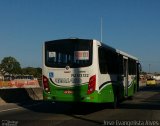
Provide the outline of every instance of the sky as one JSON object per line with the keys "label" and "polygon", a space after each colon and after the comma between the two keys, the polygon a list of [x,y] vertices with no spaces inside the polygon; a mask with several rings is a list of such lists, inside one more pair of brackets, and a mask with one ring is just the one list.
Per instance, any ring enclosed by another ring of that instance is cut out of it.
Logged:
{"label": "sky", "polygon": [[30,66],[35,67],[42,67],[42,46],[44,41],[51,40],[69,38],[73,37],[87,39],[94,39],[101,40],[101,20],[102,18],[103,34],[103,42],[111,46],[126,52],[139,58],[140,62],[142,65],[143,71],[149,72],[149,65],[151,72],[160,72],[160,0],[0,0],[0,61],[5,57],[10,56],[15,57],[20,63],[22,67],[26,67]]}

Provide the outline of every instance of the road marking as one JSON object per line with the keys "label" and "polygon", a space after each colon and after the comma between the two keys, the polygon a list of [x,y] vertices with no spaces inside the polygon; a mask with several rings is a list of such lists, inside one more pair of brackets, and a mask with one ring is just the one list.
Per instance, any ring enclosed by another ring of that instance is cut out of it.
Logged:
{"label": "road marking", "polygon": [[20,109],[22,107],[16,107],[18,108],[14,108],[3,110],[1,110],[0,113],[13,110]]}
{"label": "road marking", "polygon": [[20,109],[24,108],[25,107],[29,107],[36,106],[41,104],[43,103],[37,103],[35,104],[29,105],[25,105],[21,107],[10,108],[10,109],[1,110],[0,113],[4,112],[9,111]]}

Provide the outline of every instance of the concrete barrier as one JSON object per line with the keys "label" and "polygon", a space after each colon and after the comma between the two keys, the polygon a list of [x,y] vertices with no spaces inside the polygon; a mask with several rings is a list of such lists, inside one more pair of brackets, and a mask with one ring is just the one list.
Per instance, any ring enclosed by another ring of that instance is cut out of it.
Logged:
{"label": "concrete barrier", "polygon": [[42,88],[18,88],[16,89],[0,89],[0,105],[6,104],[9,103],[21,103],[33,100],[42,100],[43,98],[42,92]]}
{"label": "concrete barrier", "polygon": [[27,88],[26,90],[29,96],[32,100],[42,100],[43,98],[43,96],[42,92],[43,92],[42,88]]}

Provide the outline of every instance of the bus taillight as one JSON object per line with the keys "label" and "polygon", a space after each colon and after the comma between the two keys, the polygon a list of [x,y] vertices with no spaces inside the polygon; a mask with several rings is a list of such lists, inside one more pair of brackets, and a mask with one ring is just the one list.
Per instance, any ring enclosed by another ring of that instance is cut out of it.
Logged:
{"label": "bus taillight", "polygon": [[95,91],[96,83],[96,75],[92,75],[94,76],[90,77],[89,81],[87,94],[90,94],[94,92]]}
{"label": "bus taillight", "polygon": [[44,90],[49,93],[50,91],[49,83],[48,82],[48,78],[47,77],[43,75],[43,82]]}

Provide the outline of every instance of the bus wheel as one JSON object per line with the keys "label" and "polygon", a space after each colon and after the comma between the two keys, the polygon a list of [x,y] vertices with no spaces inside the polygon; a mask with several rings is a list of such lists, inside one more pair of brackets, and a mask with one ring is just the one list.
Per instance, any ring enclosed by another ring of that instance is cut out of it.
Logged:
{"label": "bus wheel", "polygon": [[129,100],[133,100],[133,96],[129,96],[128,99]]}

